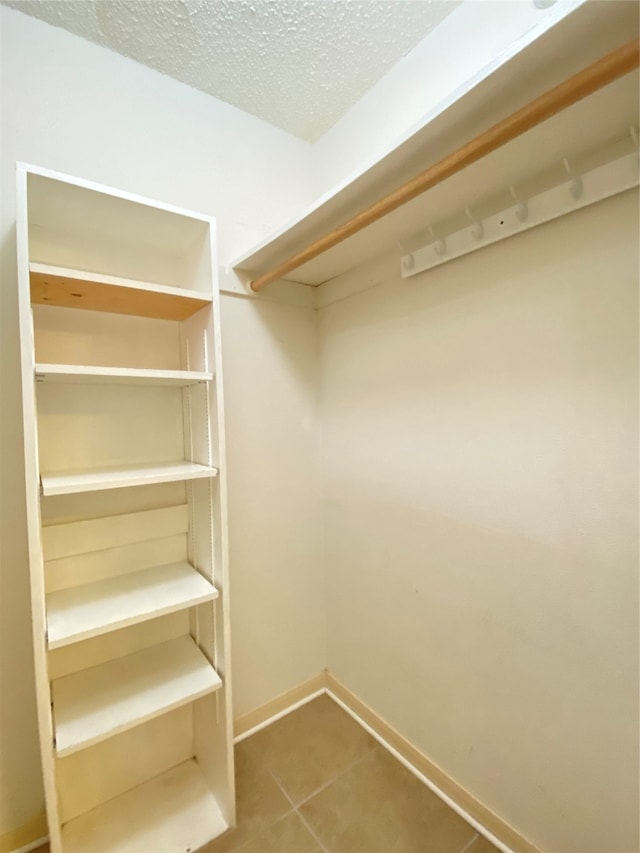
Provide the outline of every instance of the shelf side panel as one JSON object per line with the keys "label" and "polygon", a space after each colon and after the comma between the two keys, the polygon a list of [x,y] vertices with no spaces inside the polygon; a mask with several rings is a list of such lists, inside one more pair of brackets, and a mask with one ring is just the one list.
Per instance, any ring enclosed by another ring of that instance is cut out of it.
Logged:
{"label": "shelf side panel", "polygon": [[46,622],[39,491],[38,440],[34,375],[35,353],[33,322],[30,300],[27,172],[20,166],[17,171],[16,208],[17,262],[23,419],[26,505],[33,644],[34,654],[36,699],[41,759],[51,853],[60,853],[61,843],[58,798],[52,749],[53,733],[46,640]]}
{"label": "shelf side panel", "polygon": [[[235,796],[230,657],[228,543],[224,404],[220,296],[216,275],[213,283],[211,311],[198,313],[181,325],[183,346],[193,359],[195,352],[216,372],[216,382],[207,388],[207,396],[201,395],[190,408],[192,423],[189,433],[195,459],[206,458],[212,448],[215,453],[215,463],[220,469],[216,481],[190,483],[192,523],[195,535],[190,538],[190,547],[205,575],[210,572],[220,596],[214,609],[199,608],[195,627],[200,645],[211,653],[214,665],[224,681],[223,689],[196,702],[194,706],[194,744],[196,757],[228,823],[235,824]],[[215,243],[211,242],[212,270],[217,271]],[[196,388],[189,392],[193,399]]]}

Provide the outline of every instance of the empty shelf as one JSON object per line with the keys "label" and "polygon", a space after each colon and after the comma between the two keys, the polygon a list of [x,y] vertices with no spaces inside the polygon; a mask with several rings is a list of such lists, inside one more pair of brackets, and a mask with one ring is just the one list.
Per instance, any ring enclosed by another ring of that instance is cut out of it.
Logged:
{"label": "empty shelf", "polygon": [[226,830],[227,826],[217,801],[209,789],[196,761],[191,760],[181,764],[141,785],[68,822],[62,829],[63,848],[68,853],[130,853],[134,851],[152,851],[156,853],[173,853],[186,850],[196,851]]}
{"label": "empty shelf", "polygon": [[188,386],[203,382],[213,381],[213,374],[209,372],[180,370],[163,370],[77,365],[37,363],[35,367],[36,381],[41,382],[67,384],[132,384],[151,385]]}
{"label": "empty shelf", "polygon": [[70,472],[51,474],[41,474],[41,494],[47,496],[153,484],[167,482],[215,477],[219,471],[215,468],[186,461],[160,464],[125,466],[76,472]]}
{"label": "empty shelf", "polygon": [[93,583],[54,592],[47,596],[47,618],[48,648],[53,649],[215,599],[218,595],[216,588],[188,563],[172,563],[127,574]]}
{"label": "empty shelf", "polygon": [[159,319],[184,320],[199,310],[211,304],[211,297],[196,291],[85,271],[32,262],[29,266],[31,297],[32,303],[63,307],[132,315]]}
{"label": "empty shelf", "polygon": [[52,694],[56,752],[59,757],[73,753],[215,691],[223,684],[215,670],[190,637],[183,636],[52,681]]}

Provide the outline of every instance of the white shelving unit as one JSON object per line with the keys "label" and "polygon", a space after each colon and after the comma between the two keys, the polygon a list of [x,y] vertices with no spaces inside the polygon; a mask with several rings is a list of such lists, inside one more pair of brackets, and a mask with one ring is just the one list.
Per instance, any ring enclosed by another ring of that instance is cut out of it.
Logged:
{"label": "white shelving unit", "polygon": [[194,851],[235,823],[229,649],[225,458],[214,223],[211,219],[30,166],[18,165],[18,250],[27,508],[39,727],[51,851]]}

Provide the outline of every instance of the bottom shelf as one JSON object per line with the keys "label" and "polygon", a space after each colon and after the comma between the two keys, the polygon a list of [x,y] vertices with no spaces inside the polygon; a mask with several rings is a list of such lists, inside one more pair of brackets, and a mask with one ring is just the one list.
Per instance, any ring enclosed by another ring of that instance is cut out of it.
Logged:
{"label": "bottom shelf", "polygon": [[228,828],[215,798],[209,789],[196,761],[192,759],[70,821],[62,827],[62,846],[66,853],[129,853],[136,851],[149,853],[182,853],[196,851]]}

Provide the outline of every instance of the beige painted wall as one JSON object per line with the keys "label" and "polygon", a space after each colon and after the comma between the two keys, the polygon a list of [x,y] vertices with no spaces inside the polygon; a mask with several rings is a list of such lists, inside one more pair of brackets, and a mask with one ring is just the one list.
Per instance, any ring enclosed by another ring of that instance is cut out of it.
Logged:
{"label": "beige painted wall", "polygon": [[[328,667],[334,675],[465,787],[544,850],[589,853],[638,850],[638,368],[638,193],[632,191],[401,283],[397,257],[382,259],[368,271],[380,285],[322,310],[321,325],[328,592]],[[368,272],[362,270],[331,286],[337,291]]]}
{"label": "beige painted wall", "polygon": [[317,317],[314,311],[293,306],[228,297],[223,302],[223,355],[229,467],[229,493],[231,528],[230,563],[232,574],[232,658],[234,670],[234,708],[237,715],[252,710],[323,670],[326,665],[324,581],[321,542],[321,520],[320,439],[318,405],[319,365]]}
{"label": "beige painted wall", "polygon": [[[1,8],[2,195],[0,316],[2,433],[1,437],[0,704],[0,837],[30,821],[43,807],[34,699],[24,506],[18,348],[15,243],[15,160],[22,160],[217,216],[222,263],[312,200],[310,146],[242,112],[106,50],[6,8]],[[316,674],[324,665],[324,621],[317,559],[318,444],[313,411],[317,392],[315,315],[313,311],[223,297],[223,338],[229,406],[227,416],[232,572],[232,649],[236,713],[247,711]],[[265,382],[265,364],[278,378]]]}

